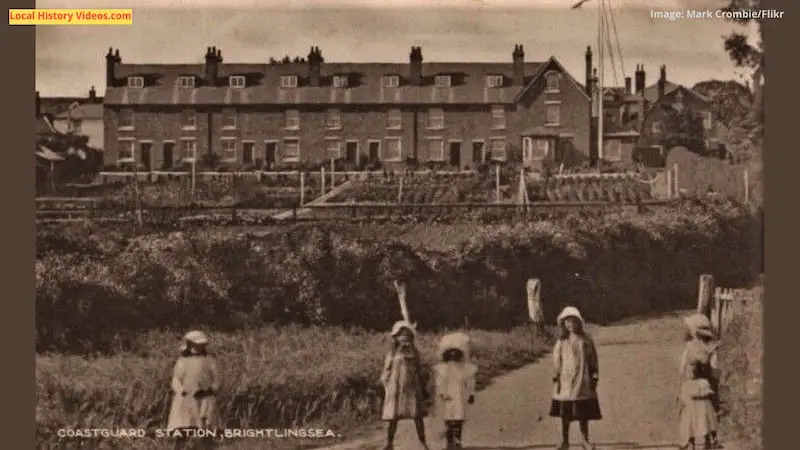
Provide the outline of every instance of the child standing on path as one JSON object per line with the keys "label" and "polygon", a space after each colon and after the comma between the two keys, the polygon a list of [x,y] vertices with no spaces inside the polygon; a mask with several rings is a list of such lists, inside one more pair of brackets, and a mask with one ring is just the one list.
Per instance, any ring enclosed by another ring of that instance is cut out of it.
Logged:
{"label": "child standing on path", "polygon": [[437,402],[437,415],[445,422],[447,445],[447,450],[458,450],[462,448],[462,439],[463,425],[466,418],[467,404],[473,404],[476,379],[477,367],[470,362],[469,337],[463,333],[452,333],[442,337],[439,348],[439,355],[442,361],[434,367],[435,375],[435,390]]}
{"label": "child standing on path", "polygon": [[[680,375],[681,384],[686,380],[691,379],[688,367],[692,362],[699,364],[700,377],[707,380],[713,393],[711,400],[715,415],[719,414],[720,405],[718,393],[719,385],[718,353],[719,343],[715,340],[709,319],[705,315],[697,313],[690,316],[684,320],[688,330],[687,339],[681,360]],[[717,432],[714,428],[710,433],[710,438],[713,448],[719,447]]]}
{"label": "child standing on path", "polygon": [[424,449],[428,450],[424,429],[425,403],[428,397],[423,375],[423,369],[420,354],[414,343],[415,337],[414,325],[406,321],[400,321],[395,323],[391,331],[392,347],[385,358],[381,379],[384,389],[384,399],[381,419],[388,422],[386,450],[392,450],[399,419],[410,419],[414,421],[418,438]]}
{"label": "child standing on path", "polygon": [[599,378],[599,368],[597,352],[593,341],[585,332],[583,318],[577,308],[569,306],[562,310],[557,319],[560,329],[560,334],[553,351],[555,370],[554,382],[555,384],[549,416],[560,418],[562,426],[562,441],[558,448],[564,450],[569,449],[569,434],[571,422],[578,421],[583,441],[583,449],[595,449],[589,438],[589,421],[601,420],[602,417],[596,389]]}
{"label": "child standing on path", "polygon": [[679,429],[679,433],[681,441],[681,449],[688,450],[695,450],[698,438],[702,439],[706,450],[715,448],[715,444],[712,439],[711,433],[715,433],[717,421],[712,402],[714,393],[708,380],[704,376],[703,362],[696,360],[689,360],[686,366],[687,378],[683,383],[680,395],[681,407]]}
{"label": "child standing on path", "polygon": [[[208,337],[201,331],[191,331],[184,336],[184,343],[181,349],[181,354],[174,366],[171,384],[173,397],[167,428],[171,430],[196,428],[215,429],[219,427],[219,418],[217,408],[216,394],[220,386],[220,380],[218,367],[214,358],[207,353]],[[179,446],[184,443],[179,441]]]}

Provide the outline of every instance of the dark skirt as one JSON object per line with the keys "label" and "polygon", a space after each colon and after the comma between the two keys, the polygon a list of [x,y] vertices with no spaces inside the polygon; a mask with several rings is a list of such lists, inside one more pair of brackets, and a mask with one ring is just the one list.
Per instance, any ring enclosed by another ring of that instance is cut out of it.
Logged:
{"label": "dark skirt", "polygon": [[571,401],[552,400],[549,416],[553,417],[557,417],[571,421],[592,421],[601,420],[602,416],[598,399],[593,399],[587,399]]}

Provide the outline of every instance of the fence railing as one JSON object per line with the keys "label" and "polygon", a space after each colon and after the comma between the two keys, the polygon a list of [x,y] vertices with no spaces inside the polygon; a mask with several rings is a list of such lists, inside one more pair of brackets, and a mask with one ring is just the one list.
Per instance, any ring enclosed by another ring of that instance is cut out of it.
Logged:
{"label": "fence railing", "polygon": [[700,275],[697,312],[706,315],[710,320],[712,328],[718,337],[721,337],[727,330],[734,318],[742,313],[747,302],[755,300],[748,289],[736,289],[714,286],[713,276],[709,274]]}

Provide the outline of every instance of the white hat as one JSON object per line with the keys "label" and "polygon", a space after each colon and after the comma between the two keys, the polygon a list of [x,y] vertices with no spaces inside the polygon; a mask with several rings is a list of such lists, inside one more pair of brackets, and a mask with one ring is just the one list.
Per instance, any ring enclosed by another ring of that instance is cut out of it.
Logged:
{"label": "white hat", "polygon": [[714,336],[711,326],[710,320],[704,314],[696,313],[686,318],[684,321],[686,325],[692,332],[710,337]]}
{"label": "white hat", "polygon": [[416,325],[404,320],[395,322],[393,326],[391,332],[391,336],[394,337],[399,334],[401,330],[406,329],[412,332],[413,335],[416,335]]}
{"label": "white hat", "polygon": [[578,309],[572,306],[566,306],[561,312],[558,316],[557,321],[559,323],[565,319],[569,317],[573,317],[577,319],[582,323],[584,323],[584,320],[581,315]]}
{"label": "white hat", "polygon": [[198,330],[194,330],[189,332],[184,335],[184,343],[182,346],[182,350],[186,350],[187,347],[186,342],[191,343],[197,345],[207,345],[209,340],[207,335],[203,332]]}
{"label": "white hat", "polygon": [[449,350],[453,349],[461,351],[464,355],[464,359],[468,361],[470,354],[469,356],[470,339],[468,335],[462,332],[455,332],[444,335],[441,339],[439,345],[439,356],[441,357]]}

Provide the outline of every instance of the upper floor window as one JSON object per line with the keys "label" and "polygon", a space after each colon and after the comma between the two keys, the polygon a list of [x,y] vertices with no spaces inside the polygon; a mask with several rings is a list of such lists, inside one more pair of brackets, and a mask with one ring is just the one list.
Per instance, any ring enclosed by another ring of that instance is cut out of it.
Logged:
{"label": "upper floor window", "polygon": [[337,109],[330,109],[327,114],[326,121],[326,127],[329,129],[341,129],[341,111]]}
{"label": "upper floor window", "polygon": [[235,88],[244,88],[246,85],[246,79],[245,77],[240,75],[235,75],[237,76],[230,76],[229,79],[229,86]]}
{"label": "upper floor window", "polygon": [[486,77],[486,83],[487,87],[491,88],[498,87],[502,87],[504,83],[504,77],[501,75],[490,75]]}
{"label": "upper floor window", "polygon": [[133,88],[140,88],[144,87],[144,78],[140,76],[132,76],[127,78],[127,86]]}
{"label": "upper floor window", "polygon": [[388,129],[402,129],[402,115],[400,109],[392,109],[388,111],[387,126]]}
{"label": "upper floor window", "polygon": [[181,76],[179,79],[179,85],[180,87],[189,88],[194,88],[195,86],[195,77],[193,76]]}
{"label": "upper floor window", "polygon": [[223,128],[228,129],[235,129],[237,126],[237,118],[236,111],[231,109],[225,109],[222,114],[222,120],[223,118],[222,124]]}
{"label": "upper floor window", "polygon": [[336,88],[346,88],[348,85],[348,80],[347,76],[343,76],[339,75],[341,76],[334,76],[333,79],[333,86]]}
{"label": "upper floor window", "polygon": [[298,79],[296,75],[289,75],[285,76],[281,76],[280,83],[281,81],[281,87],[284,88],[296,88],[298,84]]}
{"label": "upper floor window", "polygon": [[120,110],[118,117],[118,127],[124,129],[133,129],[134,125],[134,115],[132,110]]}
{"label": "upper floor window", "polygon": [[560,125],[560,103],[556,102],[545,104],[545,125],[549,125],[554,126]]}
{"label": "upper floor window", "polygon": [[428,129],[444,129],[444,111],[439,108],[430,108],[428,114]]}
{"label": "upper floor window", "polygon": [[292,130],[296,130],[300,128],[300,120],[299,111],[295,110],[285,110],[284,124],[284,128]]}
{"label": "upper floor window", "polygon": [[197,113],[193,110],[185,110],[181,112],[181,125],[182,129],[196,129],[197,123]]}
{"label": "upper floor window", "polygon": [[502,129],[506,128],[506,112],[504,106],[493,106],[491,114],[492,116],[492,129]]}
{"label": "upper floor window", "polygon": [[559,91],[560,75],[557,71],[552,71],[547,73],[546,78],[546,90],[549,91],[555,92]]}
{"label": "upper floor window", "polygon": [[434,81],[437,88],[449,88],[451,85],[451,77],[448,75],[439,75],[435,77]]}
{"label": "upper floor window", "polygon": [[386,88],[390,88],[399,87],[399,76],[395,75],[387,75],[382,78],[382,86]]}

